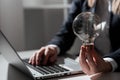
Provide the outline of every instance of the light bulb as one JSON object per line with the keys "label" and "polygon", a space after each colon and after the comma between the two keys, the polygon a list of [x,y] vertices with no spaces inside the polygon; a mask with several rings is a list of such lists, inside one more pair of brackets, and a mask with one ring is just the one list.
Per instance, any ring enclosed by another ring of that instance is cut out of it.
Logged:
{"label": "light bulb", "polygon": [[96,39],[97,35],[98,37],[101,31],[102,26],[101,26],[100,22],[100,18],[95,14],[91,12],[83,12],[79,14],[78,14],[75,18],[73,22],[73,25],[72,25],[74,33],[76,34],[74,35],[77,35],[80,40],[83,40],[81,41],[85,44],[89,44],[88,45],[92,43],[94,43],[95,37]]}

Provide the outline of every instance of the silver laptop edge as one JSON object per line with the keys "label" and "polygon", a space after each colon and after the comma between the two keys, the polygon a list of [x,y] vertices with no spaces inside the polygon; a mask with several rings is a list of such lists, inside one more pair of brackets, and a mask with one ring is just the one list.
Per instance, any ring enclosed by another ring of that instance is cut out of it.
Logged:
{"label": "silver laptop edge", "polygon": [[[31,73],[25,65],[15,50],[7,39],[4,34],[0,31],[0,51],[5,58],[9,63],[9,64],[13,64],[12,65],[20,70],[26,74],[30,77],[34,79],[33,75]],[[12,54],[11,55],[11,53],[12,53]],[[10,57],[11,56],[13,57]]]}

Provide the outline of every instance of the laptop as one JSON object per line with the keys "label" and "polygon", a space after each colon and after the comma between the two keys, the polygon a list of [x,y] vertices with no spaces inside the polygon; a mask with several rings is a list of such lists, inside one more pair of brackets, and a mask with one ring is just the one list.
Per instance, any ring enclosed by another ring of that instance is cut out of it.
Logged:
{"label": "laptop", "polygon": [[34,66],[28,63],[28,59],[24,59],[24,60],[19,56],[17,52],[13,47],[5,36],[1,30],[0,32],[0,52],[9,63],[10,64],[19,70],[23,72],[27,75],[34,80],[38,80],[45,79],[53,78],[63,76],[70,75],[74,74],[83,73],[80,67],[79,63],[74,60],[70,58],[66,58],[64,59],[64,63],[62,64],[55,63],[55,64],[47,66]]}

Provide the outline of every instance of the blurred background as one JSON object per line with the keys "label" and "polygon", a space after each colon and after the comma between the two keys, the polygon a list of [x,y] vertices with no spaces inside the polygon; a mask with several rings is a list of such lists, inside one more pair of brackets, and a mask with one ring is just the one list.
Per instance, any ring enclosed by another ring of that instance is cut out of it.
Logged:
{"label": "blurred background", "polygon": [[[67,16],[67,14],[69,10],[70,5],[72,1],[73,0],[0,0],[0,29],[1,29],[12,44],[14,48],[18,51],[29,50],[35,49],[39,49],[42,46],[46,45],[46,43],[57,33],[60,28],[60,27],[63,22],[63,21]],[[80,44],[81,46],[80,39],[79,41],[77,37],[75,44],[74,42],[74,46],[69,50],[69,53],[77,53],[79,52]]]}

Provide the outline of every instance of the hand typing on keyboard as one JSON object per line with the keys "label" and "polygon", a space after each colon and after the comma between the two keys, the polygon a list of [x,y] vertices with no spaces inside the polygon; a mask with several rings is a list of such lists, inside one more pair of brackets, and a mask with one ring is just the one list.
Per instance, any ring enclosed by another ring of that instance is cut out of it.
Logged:
{"label": "hand typing on keyboard", "polygon": [[35,65],[45,65],[50,64],[55,62],[57,58],[57,48],[55,46],[51,46],[49,45],[41,48],[30,57],[29,62],[30,64]]}

